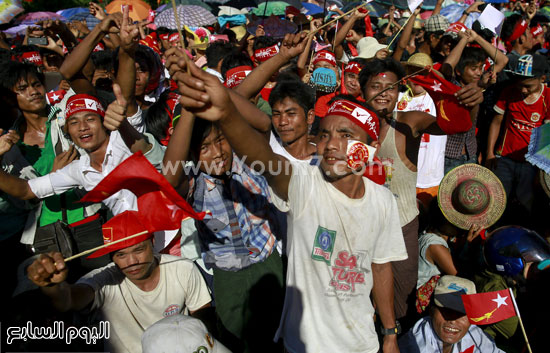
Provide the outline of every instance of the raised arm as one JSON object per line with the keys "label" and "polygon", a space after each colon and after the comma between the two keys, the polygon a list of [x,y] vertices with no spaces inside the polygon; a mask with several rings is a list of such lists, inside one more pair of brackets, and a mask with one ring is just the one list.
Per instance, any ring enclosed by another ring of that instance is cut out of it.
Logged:
{"label": "raised arm", "polygon": [[54,252],[47,254],[41,254],[27,269],[28,278],[35,284],[40,287],[42,292],[51,299],[53,306],[58,310],[62,312],[70,310],[82,310],[94,300],[95,294],[93,290],[90,286],[81,284],[70,285],[65,281],[67,277],[68,271],[62,255],[58,252]]}
{"label": "raised arm", "polygon": [[140,151],[144,153],[148,152],[153,146],[146,140],[144,136],[133,127],[127,119],[127,112],[128,104],[125,98],[123,97],[120,86],[117,84],[113,84],[113,93],[115,94],[116,100],[109,105],[105,113],[104,126],[108,129],[112,131],[118,130],[127,147],[129,148],[132,153]]}
{"label": "raised arm", "polygon": [[91,83],[93,72],[93,64],[90,59],[92,51],[105,35],[111,31],[118,31],[122,18],[121,13],[116,13],[108,16],[89,33],[80,44],[77,45],[74,49],[65,59],[59,71],[65,79],[72,81],[71,85],[77,93],[92,93],[94,89]]}
{"label": "raised arm", "polygon": [[368,11],[364,13],[359,11],[359,9],[355,11],[354,11],[353,15],[345,22],[341,29],[339,29],[335,37],[334,42],[334,48],[338,47],[339,46],[343,43],[346,38],[347,34],[349,31],[354,25],[357,20],[362,20],[368,15]]}
{"label": "raised arm", "polygon": [[117,82],[120,86],[122,95],[128,104],[127,109],[127,115],[132,116],[137,113],[138,108],[135,96],[136,73],[135,62],[135,53],[138,43],[140,34],[137,25],[131,25],[129,22],[129,7],[126,5],[124,12],[120,29],[120,37],[119,64],[117,74]]}
{"label": "raised arm", "polygon": [[407,47],[411,37],[417,15],[420,13],[422,4],[421,2],[409,19],[407,23],[403,29],[395,50],[393,54],[393,58],[397,61],[401,61],[402,56]]}
{"label": "raised arm", "polygon": [[432,16],[439,14],[442,8],[444,0],[437,0],[437,2],[434,9],[432,13]]}
{"label": "raised arm", "polygon": [[188,190],[189,184],[181,181],[184,174],[184,163],[189,160],[191,136],[194,125],[195,118],[193,114],[182,108],[181,116],[172,134],[163,159],[163,174],[173,187],[179,189],[181,193],[186,195]]}
{"label": "raised arm", "polygon": [[[474,39],[484,50],[491,59],[495,62],[493,70],[496,74],[503,70],[506,66],[509,60],[507,56],[486,40],[482,36],[477,35]],[[468,30],[471,31],[473,30]]]}
{"label": "raised arm", "polygon": [[301,38],[301,42],[295,47],[290,48],[281,47],[279,53],[263,63],[256,68],[247,76],[243,82],[234,89],[235,92],[247,99],[255,96],[265,85],[274,74],[294,57],[300,54],[304,51],[307,44],[307,38],[306,34],[302,32],[298,37]]}
{"label": "raised arm", "polygon": [[[288,188],[291,173],[285,173],[269,174],[269,170],[275,170],[281,165],[283,171],[292,170],[288,160],[275,154],[271,149],[267,140],[257,131],[250,126],[243,118],[233,103],[227,90],[216,78],[193,65],[189,66],[191,75],[185,72],[187,64],[186,59],[180,59],[178,63],[182,71],[177,72],[174,76],[178,83],[179,89],[182,96],[180,101],[184,107],[194,113],[197,117],[217,122],[235,152],[242,158],[246,157],[245,162],[253,167],[259,172],[263,173],[270,185],[279,197],[285,200],[288,198]],[[283,41],[283,46],[292,46],[299,43],[299,39],[292,35],[287,35]]]}

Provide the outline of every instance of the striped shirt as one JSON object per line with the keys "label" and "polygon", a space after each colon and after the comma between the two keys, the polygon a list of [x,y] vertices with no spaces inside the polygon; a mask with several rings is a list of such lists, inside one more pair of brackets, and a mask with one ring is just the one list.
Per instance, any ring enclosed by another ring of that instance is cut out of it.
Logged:
{"label": "striped shirt", "polygon": [[214,267],[228,271],[236,271],[265,260],[272,253],[283,230],[280,220],[284,220],[284,215],[273,206],[266,179],[249,168],[234,155],[230,178],[224,179],[214,177],[202,172],[190,177],[190,188],[191,204],[196,211],[211,211],[204,220],[196,222],[200,240],[203,260],[208,268]]}

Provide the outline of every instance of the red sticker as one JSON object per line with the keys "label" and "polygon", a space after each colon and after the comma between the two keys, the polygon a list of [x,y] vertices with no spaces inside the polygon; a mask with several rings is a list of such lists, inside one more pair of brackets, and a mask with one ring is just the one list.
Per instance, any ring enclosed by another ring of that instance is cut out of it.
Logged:
{"label": "red sticker", "polygon": [[350,168],[354,170],[363,167],[368,164],[369,158],[369,151],[367,145],[361,142],[357,141],[348,141],[347,156],[347,163]]}

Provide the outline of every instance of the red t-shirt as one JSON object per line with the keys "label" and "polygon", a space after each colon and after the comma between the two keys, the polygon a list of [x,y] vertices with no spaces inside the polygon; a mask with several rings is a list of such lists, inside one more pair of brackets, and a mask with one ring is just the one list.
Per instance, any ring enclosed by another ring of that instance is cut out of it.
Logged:
{"label": "red t-shirt", "polygon": [[544,121],[550,120],[550,113],[548,108],[550,107],[550,89],[544,85],[541,94],[535,102],[530,104],[525,103],[519,89],[514,86],[510,86],[504,89],[493,109],[499,114],[504,114],[505,126],[504,135],[501,142],[498,146],[497,153],[517,161],[525,161],[525,155],[527,151],[533,129],[542,125]]}

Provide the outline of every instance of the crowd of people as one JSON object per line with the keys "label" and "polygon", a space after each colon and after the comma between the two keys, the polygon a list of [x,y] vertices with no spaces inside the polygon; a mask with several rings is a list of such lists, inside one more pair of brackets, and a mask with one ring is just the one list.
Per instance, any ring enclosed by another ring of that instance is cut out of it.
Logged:
{"label": "crowd of people", "polygon": [[[215,5],[216,23],[201,27],[166,28],[130,16],[129,6],[111,15],[92,2],[88,10],[100,23],[90,28],[82,21],[43,20],[27,28],[25,36],[0,36],[0,101],[6,114],[0,121],[0,256],[4,273],[1,301],[2,345],[15,351],[204,352],[432,352],[455,353],[518,352],[546,350],[543,324],[550,313],[546,298],[550,269],[550,175],[526,159],[532,136],[550,121],[549,58],[550,20],[536,12],[545,2],[493,4],[490,9],[507,15],[495,32],[477,19],[489,6],[480,1],[463,4],[465,11],[454,24],[442,15],[443,0],[427,13],[420,4],[405,10],[388,5],[386,15],[376,18],[360,2],[344,13],[338,3],[309,1],[325,11],[312,15],[289,4],[283,16],[257,17],[246,10]],[[489,325],[469,317],[460,296],[510,289],[522,314]],[[30,328],[60,327],[55,323],[96,333],[92,343],[85,335],[48,337]],[[80,202],[91,191],[104,196],[102,202]],[[91,252],[70,261],[64,259],[87,250]]]}

